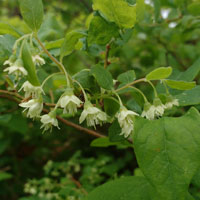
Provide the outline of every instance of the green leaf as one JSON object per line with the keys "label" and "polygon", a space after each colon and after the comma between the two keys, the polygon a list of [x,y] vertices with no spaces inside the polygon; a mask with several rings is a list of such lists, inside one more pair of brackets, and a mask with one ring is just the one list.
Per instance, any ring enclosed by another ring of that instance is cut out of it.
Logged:
{"label": "green leaf", "polygon": [[72,53],[76,48],[76,46],[79,41],[79,39],[80,39],[87,35],[86,34],[80,31],[72,31],[68,33],[67,33],[65,37],[64,41],[61,47],[60,59],[62,60],[64,57]]}
{"label": "green leaf", "polygon": [[108,98],[104,98],[104,107],[105,111],[109,116],[114,117],[115,115],[118,111],[120,107],[120,105],[118,101],[112,97]]}
{"label": "green leaf", "polygon": [[153,0],[154,8],[154,12],[155,20],[158,21],[160,16],[161,6],[160,0]]}
{"label": "green leaf", "polygon": [[138,21],[142,21],[144,17],[145,11],[145,7],[146,3],[145,5],[145,0],[137,0],[136,8],[137,20]]}
{"label": "green leaf", "polygon": [[12,174],[5,172],[0,172],[0,181],[2,181],[12,178]]}
{"label": "green leaf", "polygon": [[0,22],[0,35],[9,34],[17,38],[19,38],[22,34],[14,27],[6,23],[2,22]]}
{"label": "green leaf", "polygon": [[130,70],[128,71],[123,73],[118,76],[117,79],[119,82],[126,84],[133,82],[136,78],[136,75],[134,70]]}
{"label": "green leaf", "polygon": [[172,89],[183,90],[189,90],[195,87],[196,86],[196,82],[189,82],[181,81],[169,80],[165,80],[165,81],[169,87],[174,88]]}
{"label": "green leaf", "polygon": [[90,145],[90,146],[95,147],[105,147],[114,146],[120,144],[117,142],[111,142],[108,137],[104,137],[102,138],[98,138],[92,141]]}
{"label": "green leaf", "polygon": [[93,9],[101,12],[103,16],[111,22],[115,22],[120,28],[132,28],[136,22],[136,6],[129,5],[128,3],[123,0],[93,0]]}
{"label": "green leaf", "polygon": [[171,74],[172,72],[172,68],[170,67],[161,67],[159,68],[158,68],[149,73],[146,77],[147,80],[160,80],[168,78]]}
{"label": "green leaf", "polygon": [[187,8],[190,14],[192,14],[192,15],[196,16],[200,15],[200,2],[196,1],[196,2],[191,3]]}
{"label": "green leaf", "polygon": [[109,140],[112,142],[117,142],[124,141],[125,139],[123,135],[119,135],[121,134],[121,128],[118,122],[118,120],[115,120],[110,127],[108,132],[109,134]]}
{"label": "green leaf", "polygon": [[57,40],[45,43],[46,50],[47,48],[48,50],[51,49],[61,48],[62,45],[64,41],[64,38]]}
{"label": "green leaf", "polygon": [[141,177],[124,177],[107,183],[98,187],[93,191],[89,194],[85,200],[150,200],[149,193],[148,191],[150,187],[145,178]]}
{"label": "green leaf", "polygon": [[200,114],[195,108],[191,108],[187,114],[178,118],[172,118],[166,117],[156,120],[151,121],[144,119],[138,119],[135,123],[135,131],[133,136],[134,148],[139,166],[144,175],[153,186],[159,195],[157,199],[162,200],[170,200],[175,199],[184,200],[188,193],[188,188],[192,178],[200,166]]}
{"label": "green leaf", "polygon": [[19,2],[21,14],[24,20],[31,29],[36,32],[38,31],[43,21],[43,5],[42,0],[18,0]]}
{"label": "green leaf", "polygon": [[28,73],[28,77],[27,78],[30,83],[35,86],[40,86],[40,84],[36,73],[36,69],[34,64],[32,58],[29,47],[27,43],[28,42],[25,42],[22,48],[22,57],[25,69],[26,69]]}
{"label": "green leaf", "polygon": [[92,67],[91,72],[91,74],[93,74],[97,81],[100,87],[105,88],[103,89],[111,90],[113,87],[113,81],[112,76],[108,70],[107,72],[106,68],[105,70],[103,66],[99,65],[94,65],[96,66]]}
{"label": "green leaf", "polygon": [[200,58],[198,58],[193,64],[193,65],[189,67],[186,71],[182,72],[178,72],[177,75],[172,74],[172,76],[170,76],[170,79],[176,80],[189,81],[193,81],[199,73],[200,71]]}
{"label": "green leaf", "polygon": [[113,23],[110,23],[103,19],[102,17],[98,16],[94,16],[90,24],[88,34],[88,43],[89,47],[91,44],[105,45],[110,42],[111,39],[114,38],[118,37],[119,35],[118,27]]}
{"label": "green leaf", "polygon": [[196,86],[196,87],[190,90],[186,91],[185,91],[182,93],[175,96],[175,98],[177,98],[179,102],[179,105],[182,106],[196,105],[200,104],[200,86]]}
{"label": "green leaf", "polygon": [[91,75],[90,70],[85,69],[81,71],[74,75],[73,78],[79,82],[85,90],[86,89],[91,89],[95,84],[94,77]]}

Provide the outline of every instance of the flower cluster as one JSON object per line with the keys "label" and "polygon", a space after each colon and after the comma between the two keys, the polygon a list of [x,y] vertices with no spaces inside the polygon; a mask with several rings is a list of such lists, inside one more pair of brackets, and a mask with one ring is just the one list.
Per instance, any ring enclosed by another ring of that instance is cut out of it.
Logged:
{"label": "flower cluster", "polygon": [[144,109],[141,116],[144,117],[145,117],[149,120],[152,120],[158,117],[164,116],[163,115],[166,109],[170,109],[174,106],[179,106],[179,104],[178,99],[174,99],[171,95],[168,95],[166,99],[166,103],[164,105],[162,102],[158,97],[154,99],[153,105],[148,102],[147,101],[144,105]]}

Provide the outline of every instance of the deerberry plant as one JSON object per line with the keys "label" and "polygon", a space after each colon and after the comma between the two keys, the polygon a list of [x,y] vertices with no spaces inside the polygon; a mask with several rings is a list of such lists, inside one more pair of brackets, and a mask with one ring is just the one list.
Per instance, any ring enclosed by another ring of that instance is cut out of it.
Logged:
{"label": "deerberry plant", "polygon": [[[93,14],[89,17],[88,30],[74,30],[67,33],[64,39],[45,42],[37,35],[43,22],[43,5],[42,0],[18,0],[22,17],[30,29],[30,33],[24,34],[9,26],[9,33],[16,38],[12,46],[12,52],[4,63],[4,75],[9,86],[4,93],[12,95],[19,104],[28,118],[35,120],[40,120],[43,133],[51,131],[55,128],[60,129],[60,121],[68,125],[98,137],[91,145],[97,147],[118,146],[133,147],[142,176],[125,177],[115,180],[97,188],[83,198],[87,200],[101,200],[105,199],[114,200],[140,200],[180,200],[193,199],[188,190],[190,183],[200,167],[200,116],[198,110],[192,106],[182,117],[181,107],[197,104],[191,101],[191,96],[195,94],[198,87],[194,79],[199,72],[200,64],[199,60],[184,72],[178,73],[174,72],[172,67],[168,66],[159,67],[149,72],[143,77],[137,77],[134,70],[124,71],[115,78],[109,67],[112,63],[112,58],[108,58],[114,49],[123,48],[123,43],[128,42],[127,35],[145,19],[146,7],[144,0],[139,0],[132,2],[121,0],[93,0]],[[74,66],[65,66],[63,62],[64,58],[72,54],[76,50],[87,52],[93,51],[92,56],[96,57],[94,50],[98,53],[99,49],[105,51],[91,68],[86,68],[73,75],[67,69]],[[46,87],[52,79],[58,83],[51,97],[55,97],[55,102],[49,102],[49,91]],[[34,195],[38,192],[30,187],[31,182],[24,187],[26,191]],[[48,66],[45,77],[41,77],[38,70],[44,66]],[[55,191],[47,199],[63,199]],[[70,119],[78,116],[77,125],[63,118]],[[40,183],[48,186],[50,180],[45,179]],[[176,117],[172,116],[175,108],[180,111]],[[48,68],[58,67],[53,74]],[[103,129],[106,134],[99,134],[98,129]],[[127,97],[132,100],[134,93],[134,100],[127,102]],[[143,110],[138,109],[139,104]]]}

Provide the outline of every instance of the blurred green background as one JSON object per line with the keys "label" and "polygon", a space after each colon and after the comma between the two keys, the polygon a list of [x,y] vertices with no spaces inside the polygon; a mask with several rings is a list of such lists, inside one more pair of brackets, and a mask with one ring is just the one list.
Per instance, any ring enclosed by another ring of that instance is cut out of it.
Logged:
{"label": "blurred green background", "polygon": [[[18,107],[15,102],[10,102],[0,95],[0,200],[52,200],[76,200],[80,199],[97,186],[117,177],[129,175],[133,175],[141,176],[141,172],[137,168],[134,152],[132,148],[113,147],[105,148],[106,149],[90,147],[90,143],[94,138],[65,125],[60,124],[61,130],[53,129],[52,133],[42,133],[39,122],[27,119]],[[133,30],[126,30],[122,38],[113,45],[110,52],[110,64],[108,68],[115,78],[121,73],[127,70],[135,70],[138,78],[143,76],[156,67],[172,66],[176,74],[189,68],[200,56],[200,7],[199,1],[185,0],[158,0],[156,1],[146,1],[146,9],[144,19],[141,24],[137,24]],[[92,14],[92,0],[63,0],[58,1],[52,0],[44,0],[45,16],[44,22],[39,32],[39,36],[43,42],[49,42],[63,38],[67,32],[75,29],[87,31]],[[105,47],[97,46],[93,46],[87,51],[77,51],[64,59],[64,64],[67,69],[72,75],[78,72],[82,69],[89,68],[103,59],[105,54]],[[17,2],[16,0],[0,0],[0,22],[8,23],[25,33],[30,31],[21,18]],[[13,42],[16,38],[6,33],[0,28],[0,33],[9,39],[10,43],[5,46],[5,41],[3,37],[0,37],[0,73],[3,74],[3,63],[10,55]],[[134,93],[124,97],[128,108],[141,112],[140,98],[133,101]],[[43,76],[47,72],[56,71],[56,68],[50,69],[48,59],[47,64],[39,70],[38,75]],[[200,199],[200,194],[198,190],[200,184],[196,181],[190,189],[196,197],[196,199]],[[178,115],[188,109],[187,107],[179,111],[173,110],[166,114],[171,116]],[[152,96],[151,89],[145,86],[140,85],[148,97]],[[7,87],[3,76],[0,76],[0,89],[4,89]],[[54,49],[50,52],[56,57],[59,53],[59,49]],[[107,135],[107,126],[98,130]],[[127,0],[130,4],[134,4],[135,0]],[[71,120],[77,123],[77,117]],[[199,82],[198,76],[195,81]]]}

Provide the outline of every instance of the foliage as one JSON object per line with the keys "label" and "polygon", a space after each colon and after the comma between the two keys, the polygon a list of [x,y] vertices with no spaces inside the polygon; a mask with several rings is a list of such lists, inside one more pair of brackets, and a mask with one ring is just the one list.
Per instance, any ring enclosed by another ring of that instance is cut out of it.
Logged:
{"label": "foliage", "polygon": [[[43,199],[62,200],[119,199],[186,200],[199,199],[200,144],[199,129],[200,117],[199,113],[200,95],[199,86],[200,56],[199,2],[195,0],[176,1],[166,0],[145,1],[141,0],[93,0],[59,1],[26,0],[14,1],[10,0],[0,2],[1,9],[0,14],[0,85],[0,155],[0,193],[1,199],[39,200]],[[20,107],[24,109],[22,115]]]}

